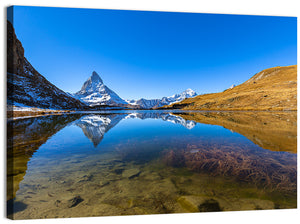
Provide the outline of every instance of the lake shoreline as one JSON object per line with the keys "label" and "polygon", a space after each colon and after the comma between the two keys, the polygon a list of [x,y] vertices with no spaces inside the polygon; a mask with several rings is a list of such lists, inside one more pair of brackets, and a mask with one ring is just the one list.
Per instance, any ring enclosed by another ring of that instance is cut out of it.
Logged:
{"label": "lake shoreline", "polygon": [[180,113],[181,112],[216,112],[220,113],[225,112],[287,112],[285,113],[293,112],[297,112],[297,109],[287,110],[268,110],[236,109],[232,109],[228,110],[224,109],[220,110],[208,110],[196,109],[198,110],[190,109],[174,109],[170,108],[148,109],[117,109],[95,110],[96,111],[90,110],[79,111],[71,110],[63,110],[49,109],[28,107],[24,108],[20,108],[9,105],[7,105],[7,121],[9,121],[19,119],[23,119],[33,117],[45,116],[54,115],[60,115],[74,113],[105,113],[113,111],[113,112],[124,111],[145,111],[149,112],[164,111],[176,111]]}

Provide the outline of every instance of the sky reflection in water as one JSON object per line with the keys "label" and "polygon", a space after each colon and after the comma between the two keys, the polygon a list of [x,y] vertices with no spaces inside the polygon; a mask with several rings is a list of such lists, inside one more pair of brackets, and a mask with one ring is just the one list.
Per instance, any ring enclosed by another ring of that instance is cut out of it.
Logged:
{"label": "sky reflection in water", "polygon": [[[296,196],[296,176],[297,172],[296,155],[296,145],[287,144],[287,149],[283,148],[272,141],[274,137],[268,138],[268,126],[265,133],[255,136],[255,144],[251,141],[253,137],[253,129],[248,136],[244,131],[249,130],[253,121],[249,113],[224,114],[186,113],[180,114],[158,111],[143,113],[82,114],[75,118],[61,118],[69,121],[65,124],[57,118],[51,122],[59,125],[56,132],[49,130],[52,134],[39,148],[25,142],[29,138],[24,138],[22,144],[33,148],[33,156],[25,159],[30,160],[24,168],[17,167],[25,174],[13,191],[17,191],[16,200],[30,206],[21,212],[15,212],[16,218],[28,217],[33,218],[40,217],[40,213],[31,216],[30,209],[38,205],[31,201],[27,196],[29,189],[37,194],[41,201],[47,201],[38,191],[38,184],[57,193],[61,197],[68,194],[57,189],[59,183],[67,183],[66,190],[86,181],[80,182],[74,181],[83,176],[92,176],[84,186],[88,188],[89,184],[105,180],[110,183],[126,184],[129,178],[125,174],[133,169],[139,170],[132,177],[140,187],[144,186],[146,179],[155,172],[160,180],[170,179],[177,190],[169,195],[174,206],[169,208],[168,212],[191,212],[190,206],[186,207],[190,202],[186,197],[193,195],[199,199],[200,195],[210,196],[209,200],[216,200],[221,210],[234,210],[251,209],[247,203],[254,204],[262,209],[270,208],[269,204],[265,205],[256,205],[263,202],[245,202],[245,193],[251,191],[255,198],[266,199],[275,204],[270,207],[286,208],[295,206]],[[292,122],[297,116],[292,114],[280,114],[276,121],[268,120],[268,123],[278,123],[283,129],[271,133],[286,133],[286,141],[292,142],[298,137]],[[221,178],[223,182],[229,181],[230,189],[226,199],[230,206],[224,205],[220,200],[223,189],[218,193],[219,184],[209,185],[199,193],[200,185],[197,181],[202,178],[211,179],[208,183]],[[49,125],[41,125],[46,118],[34,118],[31,124],[37,126],[33,130],[41,130],[33,135],[45,135],[46,130]],[[153,200],[148,200],[147,213],[166,213],[165,209],[158,209]],[[139,204],[142,196],[146,197],[150,192],[137,193],[131,194],[122,196],[131,198]],[[133,210],[130,206],[124,214],[144,214],[145,212]],[[165,194],[171,186],[167,186],[155,191],[155,194]],[[232,123],[235,130],[242,130],[243,135],[223,127]],[[103,198],[97,203],[92,206],[103,206],[108,202]],[[119,215],[119,210],[112,213],[96,213],[93,215]],[[208,121],[213,118],[215,122],[201,123],[203,115]],[[15,162],[25,157],[15,154]],[[211,195],[207,193],[207,188],[217,191]],[[175,173],[185,169],[183,176]],[[92,214],[83,212],[79,216],[88,216]],[[282,199],[277,195],[282,195],[286,200],[279,204]],[[154,178],[153,184],[162,184]],[[106,194],[114,193],[110,185],[110,189]],[[67,210],[58,217],[69,214]],[[83,195],[85,191],[80,188],[79,192]],[[263,149],[263,145],[267,145],[269,149]],[[253,186],[258,189],[253,194]],[[15,148],[21,147],[14,142]],[[93,188],[89,188],[88,192],[93,192]],[[53,217],[50,211],[47,217]],[[239,191],[242,196],[232,191]],[[214,124],[217,119],[220,125]],[[256,122],[260,116],[256,114]],[[259,137],[266,136],[266,140]],[[245,188],[244,183],[249,184]],[[77,216],[73,213],[69,216]],[[286,116],[290,117],[287,122]],[[109,205],[114,206],[112,201]],[[235,184],[239,186],[237,190]]]}

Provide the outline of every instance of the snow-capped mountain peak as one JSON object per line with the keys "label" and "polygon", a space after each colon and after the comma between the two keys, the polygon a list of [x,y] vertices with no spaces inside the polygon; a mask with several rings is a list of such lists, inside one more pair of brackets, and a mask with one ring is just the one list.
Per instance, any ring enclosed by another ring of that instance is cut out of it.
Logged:
{"label": "snow-capped mountain peak", "polygon": [[180,94],[184,94],[190,96],[196,96],[197,94],[195,91],[189,88],[187,89]]}
{"label": "snow-capped mountain peak", "polygon": [[195,91],[189,88],[179,94],[176,94],[169,97],[165,97],[171,101],[175,101],[171,103],[178,102],[179,102],[187,98],[190,98],[195,96],[198,94]]}
{"label": "snow-capped mountain peak", "polygon": [[98,82],[102,84],[103,84],[103,82],[101,78],[100,77],[97,72],[93,71],[92,74],[93,75],[89,78],[93,81],[91,82]]}
{"label": "snow-capped mountain peak", "polygon": [[97,91],[102,84],[103,86],[103,82],[99,75],[94,71],[93,71],[92,75],[85,81],[80,91],[75,94],[81,94],[91,93]]}
{"label": "snow-capped mountain peak", "polygon": [[94,71],[90,77],[84,83],[80,91],[74,94],[73,96],[78,99],[90,106],[108,105],[111,106],[120,106],[124,105],[128,103],[119,97],[115,92],[110,89],[105,85],[104,85],[103,81],[98,74]]}

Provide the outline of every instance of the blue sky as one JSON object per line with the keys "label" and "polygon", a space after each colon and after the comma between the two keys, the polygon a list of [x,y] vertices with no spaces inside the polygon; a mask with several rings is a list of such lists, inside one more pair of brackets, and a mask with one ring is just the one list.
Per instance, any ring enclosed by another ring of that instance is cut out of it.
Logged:
{"label": "blue sky", "polygon": [[153,98],[159,98],[181,92],[188,88],[195,90],[198,94],[222,91],[233,84],[239,84],[245,81],[261,70],[271,67],[297,64],[297,19],[292,17],[254,16],[211,14],[131,11],[90,9],[53,8],[41,7],[28,7],[18,6],[14,7],[13,22],[17,36],[22,43],[25,50],[25,56],[36,69],[51,82],[63,90],[69,92],[75,92],[79,91],[84,81],[95,71],[100,75],[106,85],[124,99]]}

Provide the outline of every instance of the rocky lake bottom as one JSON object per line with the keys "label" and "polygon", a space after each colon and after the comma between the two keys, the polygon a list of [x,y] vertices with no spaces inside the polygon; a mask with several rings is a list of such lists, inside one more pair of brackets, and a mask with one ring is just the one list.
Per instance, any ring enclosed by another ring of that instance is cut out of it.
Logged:
{"label": "rocky lake bottom", "polygon": [[8,145],[8,217],[15,219],[27,219],[73,217],[178,213],[278,209],[297,208],[297,136],[296,113],[225,112],[221,113],[161,111],[145,112],[137,111],[127,112],[97,113],[48,116],[11,121],[8,125],[9,134]]}

